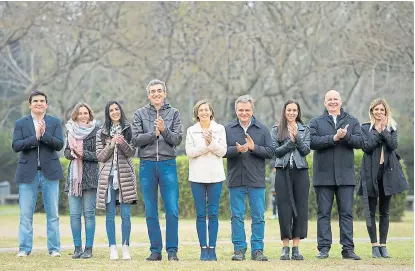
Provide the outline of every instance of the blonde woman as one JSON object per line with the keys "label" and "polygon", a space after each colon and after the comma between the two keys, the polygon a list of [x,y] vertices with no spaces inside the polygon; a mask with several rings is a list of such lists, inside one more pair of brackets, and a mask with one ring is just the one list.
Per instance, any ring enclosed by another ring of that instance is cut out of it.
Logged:
{"label": "blonde woman", "polygon": [[[391,111],[386,101],[378,98],[372,101],[369,108],[369,112],[370,122],[362,124],[363,146],[364,155],[362,161],[360,176],[360,181],[358,187],[358,194],[363,196],[365,207],[367,229],[372,243],[372,258],[390,258],[386,248],[386,243],[389,226],[389,208],[392,195],[396,194],[408,189],[408,185],[399,162],[400,158],[396,152],[398,141],[397,126],[392,117]],[[380,241],[378,244],[375,218],[378,201],[379,203],[379,229]]]}
{"label": "blonde woman", "polygon": [[[216,261],[217,259],[215,250],[218,231],[218,212],[222,186],[225,176],[222,158],[225,154],[227,149],[225,127],[214,121],[214,112],[210,102],[203,100],[196,103],[193,109],[195,124],[187,129],[186,144],[186,153],[189,158],[189,179],[197,213],[196,226],[201,249],[200,260],[205,261]],[[207,241],[206,218],[207,214],[208,218],[208,226],[209,246]],[[206,214],[206,204],[208,209]]]}

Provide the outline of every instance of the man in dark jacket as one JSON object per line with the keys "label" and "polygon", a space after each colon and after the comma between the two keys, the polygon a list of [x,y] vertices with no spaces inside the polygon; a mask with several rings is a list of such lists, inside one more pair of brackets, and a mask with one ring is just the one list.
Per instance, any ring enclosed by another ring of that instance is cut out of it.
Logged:
{"label": "man in dark jacket", "polygon": [[251,241],[251,259],[259,261],[268,261],[267,257],[263,254],[264,244],[263,244],[265,220],[264,218],[265,206],[265,159],[271,159],[273,155],[272,141],[270,132],[266,127],[253,117],[254,101],[249,95],[239,96],[235,103],[235,107],[237,118],[229,123],[225,126],[227,141],[227,152],[225,156],[227,158],[227,183],[230,195],[232,239],[234,246],[234,253],[232,260],[241,261],[245,259],[245,255],[247,248],[244,226],[245,206],[245,198],[248,196],[252,222],[251,226],[252,230]]}
{"label": "man in dark jacket", "polygon": [[151,246],[150,247],[151,255],[146,259],[149,261],[159,261],[163,258],[161,253],[163,245],[158,216],[158,189],[160,186],[160,192],[166,213],[166,250],[168,254],[168,260],[178,261],[177,253],[178,249],[178,220],[179,212],[178,205],[179,189],[176,162],[176,147],[182,142],[182,128],[179,111],[164,102],[167,95],[167,89],[165,83],[159,79],[155,79],[150,81],[147,87],[147,93],[150,103],[135,112],[132,127],[132,142],[138,149],[138,155],[140,159],[140,168],[139,175],[142,193],[145,207],[147,227]]}
{"label": "man in dark jacket", "polygon": [[60,120],[57,118],[46,114],[46,110],[48,106],[46,93],[35,90],[29,97],[29,106],[31,110],[31,114],[16,121],[13,136],[12,147],[14,151],[20,153],[18,164],[14,181],[18,184],[19,194],[20,220],[19,227],[19,250],[18,257],[25,257],[31,253],[33,241],[33,219],[38,191],[41,190],[43,198],[43,203],[46,215],[47,223],[47,245],[49,253],[52,257],[60,257],[60,248],[59,215],[58,209],[59,199],[59,180],[63,178],[63,173],[57,152],[61,150],[64,144],[62,128]]}
{"label": "man in dark jacket", "polygon": [[331,90],[326,93],[324,102],[326,109],[323,115],[313,118],[310,122],[311,149],[314,149],[313,160],[313,184],[316,193],[318,209],[317,231],[318,253],[317,258],[323,259],[328,257],[332,242],[332,237],[330,224],[333,199],[335,194],[338,207],[340,230],[340,242],[343,246],[342,251],[342,255],[343,259],[361,260],[354,252],[353,233],[353,215],[352,211],[353,201],[353,195],[355,183],[354,170],[354,154],[353,149],[360,149],[362,146],[362,138],[360,125],[358,120],[344,111],[341,107],[342,103],[340,95],[336,90]]}

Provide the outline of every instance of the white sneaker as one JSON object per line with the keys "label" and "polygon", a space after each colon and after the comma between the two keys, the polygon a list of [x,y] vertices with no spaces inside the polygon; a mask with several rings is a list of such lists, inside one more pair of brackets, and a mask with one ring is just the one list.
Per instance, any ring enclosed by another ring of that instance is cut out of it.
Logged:
{"label": "white sneaker", "polygon": [[15,256],[20,257],[27,257],[28,255],[28,253],[24,251],[19,251],[17,255]]}
{"label": "white sneaker", "polygon": [[123,245],[122,250],[123,256],[123,260],[131,260],[131,256],[129,250],[129,246],[127,245]]}
{"label": "white sneaker", "polygon": [[110,260],[118,260],[119,258],[116,245],[111,245],[110,248]]}
{"label": "white sneaker", "polygon": [[48,254],[52,257],[61,257],[61,254],[60,253],[56,251],[52,251],[52,252]]}
{"label": "white sneaker", "polygon": [[272,220],[277,218],[277,216],[276,215],[272,215],[271,217],[270,215],[270,219],[272,219]]}

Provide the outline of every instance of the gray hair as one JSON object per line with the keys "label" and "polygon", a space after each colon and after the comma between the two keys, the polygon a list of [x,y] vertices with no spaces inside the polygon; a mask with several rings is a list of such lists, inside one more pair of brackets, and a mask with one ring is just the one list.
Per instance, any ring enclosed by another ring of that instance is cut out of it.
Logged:
{"label": "gray hair", "polygon": [[235,102],[235,110],[236,112],[236,108],[238,103],[245,103],[249,102],[251,104],[252,108],[252,110],[254,109],[254,105],[255,101],[250,95],[243,95],[239,97],[238,97]]}
{"label": "gray hair", "polygon": [[163,89],[163,90],[166,94],[167,90],[167,88],[165,82],[161,80],[157,79],[152,79],[148,84],[146,88],[148,94],[150,90],[150,87],[158,84],[162,85]]}

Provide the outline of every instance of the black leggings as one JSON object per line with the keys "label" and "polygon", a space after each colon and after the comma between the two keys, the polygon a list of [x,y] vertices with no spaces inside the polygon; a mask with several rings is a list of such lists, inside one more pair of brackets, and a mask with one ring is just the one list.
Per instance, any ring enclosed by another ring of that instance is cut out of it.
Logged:
{"label": "black leggings", "polygon": [[[379,226],[380,244],[386,244],[387,237],[389,226],[389,217],[390,201],[393,196],[385,196],[383,184],[383,165],[381,165],[379,169],[377,177],[379,192]],[[378,200],[378,197],[369,197],[369,206],[371,222],[372,226],[367,228],[371,241],[371,243],[377,243],[377,238],[376,223],[375,219]]]}

